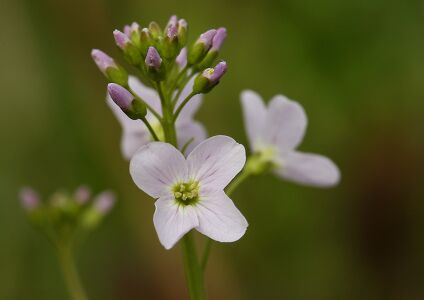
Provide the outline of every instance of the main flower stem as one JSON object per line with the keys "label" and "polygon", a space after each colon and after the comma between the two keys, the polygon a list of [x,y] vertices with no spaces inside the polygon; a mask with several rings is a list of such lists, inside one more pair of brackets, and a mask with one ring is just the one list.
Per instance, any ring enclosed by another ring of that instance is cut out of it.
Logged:
{"label": "main flower stem", "polygon": [[[191,300],[206,300],[207,298],[203,281],[203,274],[197,255],[194,240],[192,233],[187,233],[183,238],[181,242],[183,255],[185,273],[190,297]],[[171,96],[167,97],[166,95],[172,95],[172,92],[168,93],[164,93],[161,83],[157,83],[157,89],[161,100],[163,115],[162,124],[165,136],[165,141],[177,147],[177,140],[173,110],[173,104],[171,100]]]}
{"label": "main flower stem", "polygon": [[78,274],[72,254],[71,246],[67,245],[58,247],[58,256],[59,260],[67,287],[72,299],[73,300],[88,300],[86,294],[79,278]]}
{"label": "main flower stem", "polygon": [[185,274],[188,285],[189,294],[191,300],[203,300],[207,299],[206,293],[204,287],[202,270],[197,257],[193,235],[193,233],[189,232],[183,237],[181,245],[182,245]]}
{"label": "main flower stem", "polygon": [[[244,168],[240,174],[227,186],[226,191],[227,195],[230,196],[240,184],[244,181],[250,176],[251,176],[251,172],[246,168]],[[207,238],[206,243],[204,247],[203,253],[201,261],[201,267],[203,272],[205,271],[209,257],[213,241],[209,238]]]}
{"label": "main flower stem", "polygon": [[170,98],[165,96],[166,94],[163,92],[162,83],[158,82],[157,84],[157,88],[161,101],[162,108],[163,114],[162,124],[165,136],[165,138],[166,142],[170,143],[175,146],[177,146],[177,141],[176,132],[174,124],[173,109],[172,104]]}

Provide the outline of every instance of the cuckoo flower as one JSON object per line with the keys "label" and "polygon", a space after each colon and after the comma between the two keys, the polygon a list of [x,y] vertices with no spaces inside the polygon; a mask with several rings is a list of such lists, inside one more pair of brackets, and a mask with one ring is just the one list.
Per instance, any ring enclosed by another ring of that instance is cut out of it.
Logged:
{"label": "cuckoo flower", "polygon": [[[123,129],[123,133],[121,141],[121,150],[125,158],[129,160],[138,148],[154,140],[141,120],[131,120],[112,100],[108,95],[107,101],[114,114],[120,123]],[[206,131],[201,123],[192,119],[194,115],[201,105],[202,99],[202,95],[195,95],[183,109],[176,122],[176,127],[179,150],[187,143],[190,142],[185,152],[188,153],[198,144],[206,138]],[[134,77],[130,76],[128,83],[133,92],[141,98],[162,116],[160,98],[156,91],[146,86]],[[163,140],[163,129],[158,119],[149,111],[146,117],[160,139]],[[178,100],[176,107],[191,93],[193,85],[192,79],[183,90]]]}
{"label": "cuckoo flower", "polygon": [[245,163],[245,148],[228,136],[214,136],[202,142],[185,158],[176,148],[169,144],[160,142],[154,142],[139,148],[131,160],[130,165],[131,176],[138,187],[152,197],[158,200],[155,203],[156,209],[153,220],[160,241],[166,249],[170,249],[189,231],[193,228],[212,239],[222,242],[232,242],[241,238],[244,234],[248,225],[246,220],[230,199],[225,193],[224,189],[243,167]]}
{"label": "cuckoo flower", "polygon": [[277,175],[285,179],[302,184],[321,187],[327,187],[332,186],[338,183],[340,178],[340,174],[336,165],[328,158],[320,155],[300,152],[295,150],[302,140],[306,129],[307,121],[306,115],[302,107],[299,103],[292,101],[281,95],[274,96],[266,108],[263,101],[259,95],[252,91],[244,91],[241,95],[241,100],[243,108],[245,126],[250,144],[251,150],[259,163],[263,166],[267,165]]}

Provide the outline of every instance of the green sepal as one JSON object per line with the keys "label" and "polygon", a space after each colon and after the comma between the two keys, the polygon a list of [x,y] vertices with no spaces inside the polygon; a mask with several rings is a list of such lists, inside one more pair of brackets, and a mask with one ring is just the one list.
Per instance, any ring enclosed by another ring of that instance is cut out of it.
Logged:
{"label": "green sepal", "polygon": [[136,120],[141,119],[145,117],[147,113],[147,109],[145,104],[141,101],[137,99],[134,99],[131,104],[131,108],[125,112],[131,119]]}
{"label": "green sepal", "polygon": [[125,87],[126,86],[128,85],[128,74],[126,70],[122,67],[120,66],[115,67],[111,67],[107,68],[105,72],[107,78],[110,82],[118,84]]}
{"label": "green sepal", "polygon": [[158,23],[157,23],[153,21],[151,23],[150,21],[149,28],[150,32],[154,39],[158,39],[161,35],[162,37],[162,31]]}
{"label": "green sepal", "polygon": [[195,43],[191,48],[188,54],[188,64],[190,65],[194,65],[198,63],[205,57],[207,49],[203,43]]}
{"label": "green sepal", "polygon": [[143,59],[140,52],[139,48],[137,48],[134,44],[130,43],[128,43],[123,51],[125,59],[131,64],[135,66],[137,66],[141,63]]}
{"label": "green sepal", "polygon": [[196,68],[200,70],[202,70],[211,67],[214,62],[218,56],[218,51],[208,51],[208,52],[201,62],[196,65]]}

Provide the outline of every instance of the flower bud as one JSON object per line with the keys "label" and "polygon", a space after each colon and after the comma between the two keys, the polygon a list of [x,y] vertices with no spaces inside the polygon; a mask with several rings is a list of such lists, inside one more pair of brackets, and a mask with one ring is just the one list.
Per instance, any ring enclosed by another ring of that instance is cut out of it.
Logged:
{"label": "flower bud", "polygon": [[22,206],[26,211],[30,212],[37,208],[40,204],[40,200],[39,196],[33,189],[26,187],[21,189],[20,193],[20,197]]}
{"label": "flower bud", "polygon": [[134,65],[138,65],[141,63],[142,59],[141,55],[138,49],[128,37],[127,35],[118,30],[114,30],[113,34],[115,39],[116,44],[123,52],[126,59],[130,64]]}
{"label": "flower bud", "polygon": [[179,69],[183,69],[187,64],[187,48],[185,47],[183,48],[182,48],[179,54],[176,58],[176,62],[178,65]]}
{"label": "flower bud", "polygon": [[202,93],[206,93],[208,92],[214,87],[218,84],[221,78],[225,73],[227,69],[227,65],[226,62],[222,61],[221,62],[217,64],[215,68],[209,68],[205,69],[202,73],[197,76],[194,82],[193,89],[193,93],[197,94]]}
{"label": "flower bud", "polygon": [[211,29],[201,35],[192,47],[190,53],[189,51],[188,61],[190,65],[192,65],[196,64],[202,60],[205,56],[209,49],[211,48],[213,39],[216,33],[216,29]]}
{"label": "flower bud", "polygon": [[211,51],[217,51],[217,53],[220,49],[227,36],[226,28],[222,27],[218,29],[212,41],[212,44]]}
{"label": "flower bud", "polygon": [[171,27],[177,28],[177,24],[178,20],[176,15],[172,15],[169,20],[166,27],[165,26],[164,34],[166,35]]}
{"label": "flower bud", "polygon": [[154,39],[157,39],[162,36],[162,31],[160,27],[156,22],[152,21],[149,25],[149,29],[151,34]]}
{"label": "flower bud", "polygon": [[184,19],[180,19],[178,22],[178,27],[177,25],[178,31],[178,40],[180,48],[185,46],[185,45],[187,42],[187,38],[188,24],[186,20]]}
{"label": "flower bud", "polygon": [[177,55],[179,50],[178,35],[177,37],[178,31],[176,18],[177,17],[173,16],[167,25],[164,39],[160,49],[162,54],[165,59],[170,60],[174,59]]}
{"label": "flower bud", "polygon": [[148,28],[144,28],[141,30],[140,37],[140,50],[144,57],[147,55],[148,48],[154,45],[154,41],[152,37]]}
{"label": "flower bud", "polygon": [[165,73],[164,66],[162,62],[162,59],[159,54],[155,47],[149,47],[145,60],[145,63],[148,75],[155,81],[159,81],[164,79]]}
{"label": "flower bud", "polygon": [[131,27],[130,25],[126,25],[123,27],[123,31],[125,35],[130,38],[131,34]]}
{"label": "flower bud", "polygon": [[91,194],[91,193],[90,189],[86,186],[79,186],[74,193],[74,198],[77,203],[81,205],[87,203],[90,198]]}
{"label": "flower bud", "polygon": [[130,39],[133,44],[140,50],[141,50],[141,30],[139,24],[135,22],[133,22],[130,27],[129,30],[129,34],[125,33]]}
{"label": "flower bud", "polygon": [[110,81],[121,85],[126,86],[128,81],[128,75],[125,69],[119,65],[109,56],[100,50],[96,49],[92,49],[91,55],[96,64],[100,70],[106,77]]}
{"label": "flower bud", "polygon": [[108,92],[110,96],[115,103],[119,107],[120,107],[123,112],[127,114],[127,116],[134,120],[144,118],[147,113],[146,106],[141,101],[137,99],[127,90],[118,84],[110,83],[108,86]]}
{"label": "flower bud", "polygon": [[202,61],[197,65],[197,69],[201,70],[210,67],[214,62],[217,57],[218,57],[219,51],[227,35],[226,30],[225,28],[221,27],[216,32],[215,36],[214,36],[212,41],[212,45],[210,49]]}

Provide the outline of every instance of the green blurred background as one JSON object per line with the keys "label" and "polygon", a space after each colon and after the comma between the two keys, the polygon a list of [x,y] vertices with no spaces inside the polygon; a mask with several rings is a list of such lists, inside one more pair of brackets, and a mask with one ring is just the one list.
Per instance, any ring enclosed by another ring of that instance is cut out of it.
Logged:
{"label": "green blurred background", "polygon": [[324,190],[296,186],[269,176],[249,180],[232,197],[251,224],[247,233],[239,242],[229,245],[215,244],[206,278],[210,299],[288,299],[292,300],[371,299],[424,299],[424,120],[424,1],[289,0],[281,1],[145,1],[81,0],[69,1],[47,0],[3,0],[0,6],[0,87],[1,91],[0,134],[0,300],[55,300],[68,298],[54,254],[47,242],[28,224],[18,202],[17,193],[22,184],[33,186],[46,196],[60,187],[73,189],[81,183],[89,184],[96,191],[111,187],[118,194],[119,203],[102,227],[89,238],[79,253],[78,262],[83,281],[92,299],[176,299],[187,299],[178,246],[168,252],[160,246],[152,224],[153,201],[135,187],[128,173],[128,163],[123,160],[119,151],[120,127],[104,102],[106,82],[90,58],[91,48],[100,48],[117,57],[111,31],[133,21],[146,25],[151,19],[166,23],[171,13],[186,18],[190,25],[192,39],[210,27],[225,26],[230,33],[221,55],[229,63],[229,71],[217,89],[208,95],[197,117],[207,126],[210,135],[227,134],[246,144],[239,102],[240,91],[247,88],[256,90],[268,99],[275,94],[282,93],[301,102],[308,113],[309,126],[302,150],[328,155],[339,165],[343,176],[341,184],[334,189]]}

